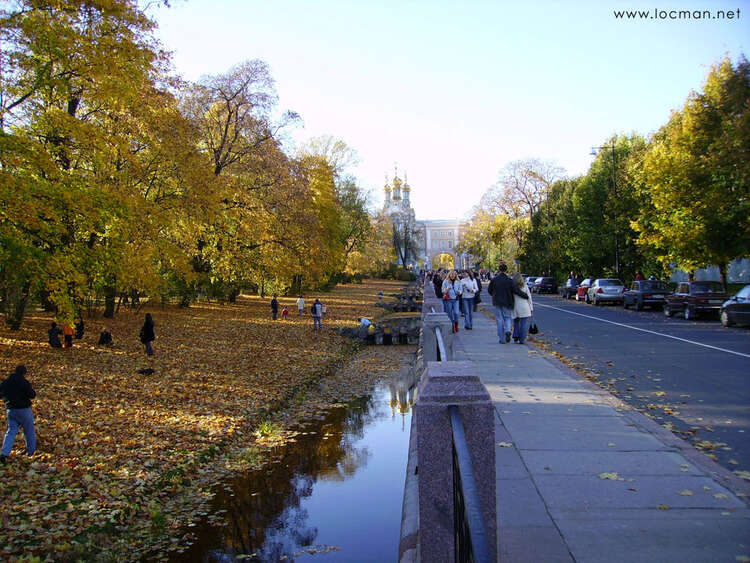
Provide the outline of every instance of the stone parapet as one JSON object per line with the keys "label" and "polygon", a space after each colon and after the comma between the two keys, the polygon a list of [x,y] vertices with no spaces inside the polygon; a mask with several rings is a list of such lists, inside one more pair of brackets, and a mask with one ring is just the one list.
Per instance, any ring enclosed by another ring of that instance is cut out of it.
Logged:
{"label": "stone parapet", "polygon": [[495,459],[493,409],[488,392],[480,380],[472,362],[426,362],[427,367],[419,386],[419,399],[415,407],[419,485],[419,544],[420,560],[434,563],[454,561],[454,529],[452,432],[448,407],[456,405],[462,418],[479,496],[480,504],[492,559],[496,559],[496,526]]}

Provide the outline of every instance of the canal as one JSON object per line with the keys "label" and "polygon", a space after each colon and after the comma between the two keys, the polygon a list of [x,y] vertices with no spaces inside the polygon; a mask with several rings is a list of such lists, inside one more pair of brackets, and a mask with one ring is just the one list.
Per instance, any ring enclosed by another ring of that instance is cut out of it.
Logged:
{"label": "canal", "polygon": [[415,396],[414,375],[400,375],[377,385],[370,393],[342,407],[325,412],[323,418],[304,424],[294,442],[278,448],[270,465],[261,470],[251,471],[220,487],[214,500],[212,512],[225,511],[223,521],[215,525],[204,523],[196,530],[197,538],[189,550],[173,557],[171,561],[200,561],[204,562],[263,561],[397,561],[404,482],[407,462],[411,409]]}

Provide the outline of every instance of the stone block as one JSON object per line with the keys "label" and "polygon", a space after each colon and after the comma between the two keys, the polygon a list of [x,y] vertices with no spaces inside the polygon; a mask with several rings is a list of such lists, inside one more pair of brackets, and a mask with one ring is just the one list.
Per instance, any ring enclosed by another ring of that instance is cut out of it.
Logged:
{"label": "stone block", "polygon": [[487,537],[492,558],[496,560],[496,502],[494,430],[494,413],[489,395],[480,380],[472,362],[427,362],[425,373],[420,383],[415,411],[418,441],[420,549],[422,561],[438,562],[454,561],[452,431],[448,407],[458,406],[464,427]]}

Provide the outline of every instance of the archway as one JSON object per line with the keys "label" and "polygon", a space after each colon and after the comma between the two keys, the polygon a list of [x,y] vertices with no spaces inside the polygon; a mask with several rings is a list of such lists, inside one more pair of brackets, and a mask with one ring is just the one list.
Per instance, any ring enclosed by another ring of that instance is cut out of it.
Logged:
{"label": "archway", "polygon": [[436,270],[440,268],[452,270],[455,266],[455,262],[454,257],[450,254],[446,253],[442,253],[437,255],[433,256],[432,261],[432,268]]}

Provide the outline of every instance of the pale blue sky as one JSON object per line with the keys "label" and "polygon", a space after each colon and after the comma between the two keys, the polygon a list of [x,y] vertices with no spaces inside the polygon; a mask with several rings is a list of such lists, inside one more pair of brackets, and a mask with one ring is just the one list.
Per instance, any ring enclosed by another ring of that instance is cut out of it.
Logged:
{"label": "pale blue sky", "polygon": [[[268,62],[276,82],[281,110],[292,109],[302,116],[305,125],[292,133],[297,142],[327,133],[342,139],[358,152],[360,163],[354,172],[363,187],[372,189],[374,202],[381,202],[384,179],[398,161],[400,176],[406,170],[418,219],[463,217],[497,179],[499,170],[512,159],[535,157],[554,160],[572,175],[585,173],[593,158],[588,153],[614,133],[652,133],[667,121],[671,110],[680,108],[691,90],[699,90],[711,65],[727,53],[735,60],[741,52],[750,57],[750,0],[646,2],[632,1],[592,2],[469,0],[462,3],[437,0],[174,0],[171,8],[148,12],[159,22],[157,35],[173,54],[175,70],[188,80],[225,71],[242,60],[258,58]],[[616,20],[612,10],[655,9],[741,10],[734,20]]]}

